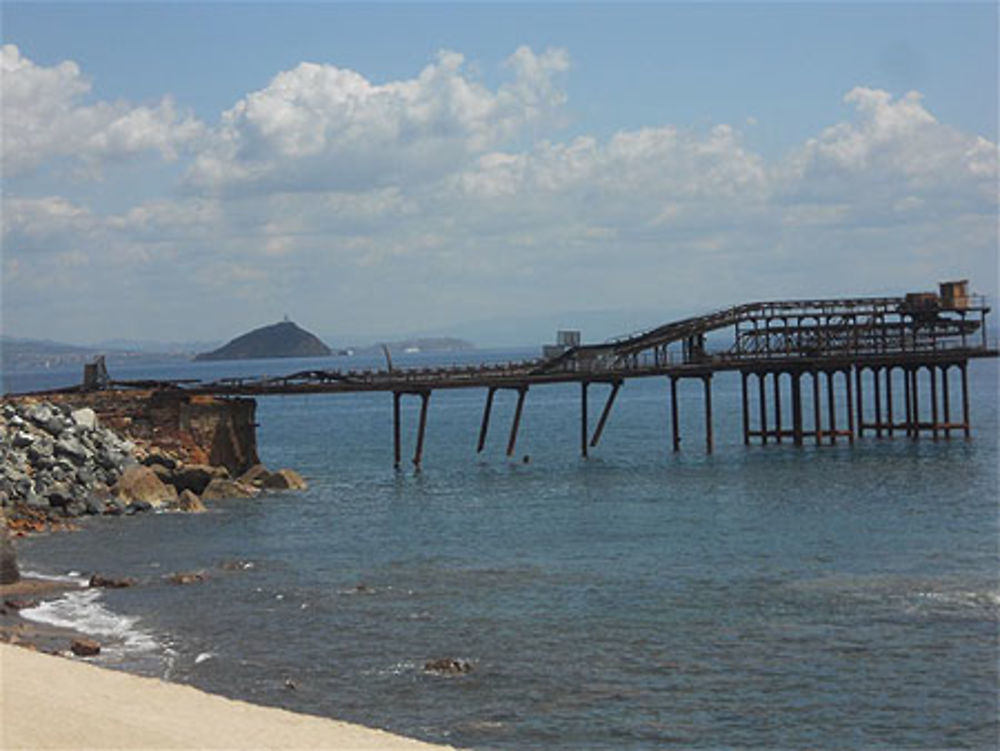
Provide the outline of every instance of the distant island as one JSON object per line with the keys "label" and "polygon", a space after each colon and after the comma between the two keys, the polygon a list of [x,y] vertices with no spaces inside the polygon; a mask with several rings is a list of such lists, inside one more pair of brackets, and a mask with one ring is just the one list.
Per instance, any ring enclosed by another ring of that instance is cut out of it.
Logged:
{"label": "distant island", "polygon": [[195,361],[299,357],[317,357],[330,356],[333,351],[317,337],[288,320],[278,323],[253,330],[234,339],[216,350],[196,355]]}

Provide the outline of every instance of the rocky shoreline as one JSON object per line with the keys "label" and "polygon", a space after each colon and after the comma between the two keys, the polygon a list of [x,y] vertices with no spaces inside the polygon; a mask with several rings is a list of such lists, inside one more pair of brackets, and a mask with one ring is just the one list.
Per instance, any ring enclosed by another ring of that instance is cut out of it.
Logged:
{"label": "rocky shoreline", "polygon": [[207,425],[203,415],[193,419],[190,401],[182,393],[164,395],[158,392],[120,394],[117,399],[102,392],[101,397],[5,397],[0,407],[0,504],[8,528],[14,535],[68,527],[76,519],[89,515],[125,515],[154,510],[205,511],[204,503],[224,498],[250,498],[265,490],[303,490],[307,483],[293,470],[270,471],[257,461],[255,439],[236,435],[230,403],[245,409],[246,404],[217,400],[207,405],[218,414]]}

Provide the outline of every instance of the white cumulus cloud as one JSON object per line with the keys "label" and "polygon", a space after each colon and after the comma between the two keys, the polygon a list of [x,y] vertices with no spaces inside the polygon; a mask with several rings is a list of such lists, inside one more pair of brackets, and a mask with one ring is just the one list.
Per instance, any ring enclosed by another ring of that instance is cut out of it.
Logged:
{"label": "white cumulus cloud", "polygon": [[14,176],[28,172],[42,164],[58,158],[73,158],[91,169],[98,168],[104,161],[121,159],[145,152],[157,152],[166,160],[176,159],[179,151],[194,144],[204,133],[204,126],[190,115],[180,112],[172,99],[166,95],[154,106],[137,106],[124,102],[83,103],[92,87],[75,62],[65,61],[53,66],[38,65],[22,55],[17,45],[7,44],[0,47],[0,101],[3,123],[2,150],[5,174]]}
{"label": "white cumulus cloud", "polygon": [[355,71],[307,62],[277,75],[266,88],[247,95],[223,115],[210,148],[198,156],[188,177],[197,188],[222,191],[313,190],[362,190],[393,183],[420,183],[461,166],[465,159],[516,135],[524,126],[551,118],[566,98],[555,85],[552,76],[568,68],[568,55],[559,49],[537,54],[523,46],[507,62],[515,78],[493,92],[467,74],[463,55],[443,51],[413,79],[374,84]]}

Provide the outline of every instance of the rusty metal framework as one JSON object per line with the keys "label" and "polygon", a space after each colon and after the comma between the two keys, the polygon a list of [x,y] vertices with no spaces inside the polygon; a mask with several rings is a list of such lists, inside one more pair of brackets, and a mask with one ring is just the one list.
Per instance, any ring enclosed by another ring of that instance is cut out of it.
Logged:
{"label": "rusty metal framework", "polygon": [[[575,344],[548,358],[475,366],[403,369],[353,371],[307,370],[276,378],[231,378],[209,383],[170,383],[189,392],[231,395],[391,392],[393,396],[393,457],[398,468],[402,458],[401,403],[403,396],[420,396],[419,422],[413,464],[421,466],[430,397],[433,389],[486,388],[487,395],[476,447],[483,452],[496,393],[501,390],[515,391],[517,400],[506,448],[507,456],[513,456],[526,397],[531,386],[558,383],[580,383],[580,449],[583,457],[598,444],[621,386],[630,378],[661,376],[668,378],[673,450],[680,450],[677,389],[679,380],[693,377],[703,382],[706,451],[713,449],[711,380],[716,373],[735,370],[741,375],[743,443],[789,440],[799,446],[809,437],[819,446],[863,436],[866,430],[880,437],[903,433],[915,439],[923,434],[950,438],[953,431],[970,434],[967,364],[970,358],[997,357],[997,347],[988,340],[986,318],[990,310],[983,297],[966,295],[964,281],[941,283],[941,293],[912,293],[905,296],[754,302],[680,320],[599,344]],[[588,388],[602,383],[610,387],[595,431],[591,435],[588,420]],[[952,409],[949,376],[956,369],[961,380],[961,413]],[[874,414],[865,414],[863,390],[869,387]],[[923,373],[929,398],[919,398]]]}

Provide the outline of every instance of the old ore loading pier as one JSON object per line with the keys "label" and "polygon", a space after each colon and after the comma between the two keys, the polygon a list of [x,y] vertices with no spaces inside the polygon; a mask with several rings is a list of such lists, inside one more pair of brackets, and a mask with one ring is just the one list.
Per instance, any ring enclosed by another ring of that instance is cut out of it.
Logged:
{"label": "old ore loading pier", "polygon": [[[480,453],[485,445],[496,391],[513,390],[517,399],[506,447],[507,456],[513,456],[526,397],[530,387],[560,383],[580,383],[580,450],[583,457],[598,444],[621,386],[630,378],[665,377],[669,383],[672,450],[680,450],[677,389],[680,379],[702,380],[706,451],[713,451],[712,380],[716,372],[735,371],[741,375],[742,442],[830,445],[865,435],[950,438],[954,431],[968,438],[971,427],[967,371],[970,358],[997,357],[997,346],[987,338],[986,317],[990,310],[983,297],[970,295],[965,281],[940,283],[938,292],[909,293],[904,296],[752,302],[685,319],[599,344],[580,344],[578,332],[560,332],[560,344],[546,347],[544,358],[507,364],[411,369],[388,368],[376,371],[309,370],[275,378],[235,378],[183,384],[185,392],[223,396],[372,392],[392,392],[394,466],[401,464],[401,399],[409,395],[421,399],[413,465],[421,465],[431,393],[436,389],[486,388],[486,397],[476,448]],[[610,388],[592,435],[588,420],[588,388],[597,383]],[[952,404],[951,377],[958,375],[960,403]]]}

